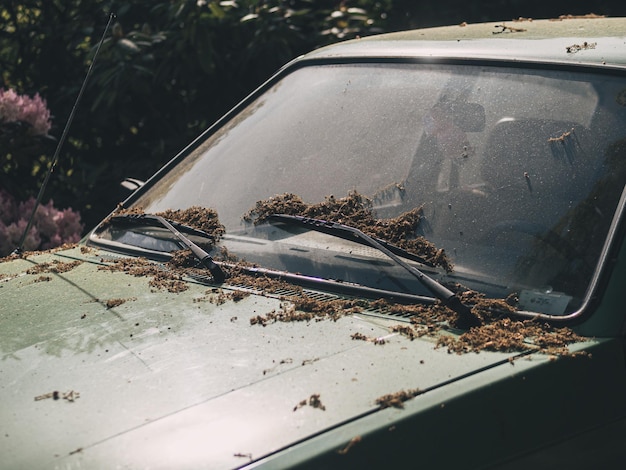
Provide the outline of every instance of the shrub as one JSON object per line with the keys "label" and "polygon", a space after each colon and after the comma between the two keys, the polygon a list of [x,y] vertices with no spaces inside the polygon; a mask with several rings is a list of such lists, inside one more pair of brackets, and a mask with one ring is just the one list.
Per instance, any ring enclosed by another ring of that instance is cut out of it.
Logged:
{"label": "shrub", "polygon": [[[32,168],[37,165],[45,168],[40,159],[43,139],[49,138],[48,133],[51,127],[51,117],[45,101],[37,94],[33,97],[17,94],[13,89],[5,90],[0,88],[0,155],[0,160],[5,182],[7,186],[24,184],[19,169],[25,174],[33,174]],[[46,204],[38,207],[22,248],[29,250],[48,249],[69,242],[79,241],[83,226],[80,220],[80,214],[70,209],[60,210],[54,207],[52,199]],[[31,197],[21,203],[5,189],[0,188],[0,257],[11,253],[19,244],[35,205],[35,198]]]}
{"label": "shrub", "polygon": [[0,187],[19,200],[25,200],[36,192],[43,175],[48,167],[48,160],[46,156],[49,152],[54,141],[53,137],[48,134],[51,128],[51,115],[44,100],[37,93],[33,97],[18,94],[12,89],[7,90],[0,88]]}

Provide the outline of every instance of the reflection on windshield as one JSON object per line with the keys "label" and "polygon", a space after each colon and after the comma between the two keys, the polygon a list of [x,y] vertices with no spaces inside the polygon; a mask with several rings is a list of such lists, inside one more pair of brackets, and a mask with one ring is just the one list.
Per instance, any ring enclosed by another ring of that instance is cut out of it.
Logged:
{"label": "reflection on windshield", "polygon": [[[626,109],[617,98],[624,91],[623,81],[606,76],[542,70],[412,64],[308,66],[287,75],[195,148],[188,157],[145,191],[135,204],[150,212],[199,206],[215,209],[227,231],[222,244],[239,257],[267,267],[379,286],[382,276],[370,272],[392,269],[378,256],[360,251],[322,234],[286,233],[279,228],[247,223],[243,217],[259,202],[287,194],[297,195],[304,204],[313,205],[357,192],[368,199],[375,219],[391,219],[421,207],[421,222],[413,228],[413,238],[422,236],[447,253],[455,267],[453,273],[439,272],[440,277],[500,297],[518,292],[523,307],[560,315],[580,306],[596,267],[626,179]],[[361,265],[360,270],[346,269],[349,263]]]}

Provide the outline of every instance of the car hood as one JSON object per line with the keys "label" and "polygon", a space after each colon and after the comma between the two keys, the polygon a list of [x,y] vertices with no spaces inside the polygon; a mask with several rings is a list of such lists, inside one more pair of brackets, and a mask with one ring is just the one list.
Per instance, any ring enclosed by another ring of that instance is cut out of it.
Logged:
{"label": "car hood", "polygon": [[[355,314],[324,321],[277,322],[263,326],[250,320],[281,308],[278,296],[250,295],[242,299],[227,296],[228,287],[217,288],[190,281],[183,293],[160,288],[153,278],[103,270],[108,259],[105,252],[76,247],[68,250],[34,255],[0,263],[0,424],[0,453],[7,468],[137,468],[232,468],[265,458],[299,442],[381,410],[376,398],[398,391],[420,389],[428,394],[460,379],[507,362],[512,354],[489,352],[461,355],[451,354],[428,339],[409,340],[392,332],[392,326],[400,323],[399,318]],[[384,339],[384,344],[353,339],[355,334]]]}

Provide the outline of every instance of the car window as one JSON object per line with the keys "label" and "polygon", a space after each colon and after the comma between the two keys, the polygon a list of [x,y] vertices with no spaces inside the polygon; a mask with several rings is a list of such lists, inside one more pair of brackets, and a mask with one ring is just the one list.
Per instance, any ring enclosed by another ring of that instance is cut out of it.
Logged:
{"label": "car window", "polygon": [[358,251],[350,242],[331,240],[324,234],[295,233],[254,225],[243,218],[258,202],[289,193],[312,205],[355,192],[366,197],[378,219],[391,219],[421,206],[423,218],[415,235],[424,237],[450,256],[455,269],[433,273],[443,281],[457,282],[495,297],[518,294],[522,309],[560,315],[580,308],[593,277],[626,180],[626,81],[621,77],[569,71],[431,64],[385,64],[306,65],[283,77],[195,148],[188,156],[147,189],[134,204],[150,212],[199,206],[214,208],[227,229],[223,244],[243,259],[269,267],[400,291],[420,289],[400,274],[388,275],[396,268],[373,250]]}

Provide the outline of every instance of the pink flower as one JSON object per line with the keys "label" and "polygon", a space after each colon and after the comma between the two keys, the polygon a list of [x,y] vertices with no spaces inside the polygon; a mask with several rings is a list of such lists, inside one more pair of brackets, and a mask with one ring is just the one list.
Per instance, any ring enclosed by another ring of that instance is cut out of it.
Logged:
{"label": "pink flower", "polygon": [[0,88],[0,118],[6,122],[13,122],[18,120],[19,114],[23,104],[23,97],[16,94],[14,90],[10,89],[6,91]]}
{"label": "pink flower", "polygon": [[[21,239],[21,237],[27,225],[27,220],[21,219],[16,222],[6,225],[0,222],[0,253],[2,256],[10,254],[18,245]],[[36,250],[41,243],[41,238],[37,232],[36,227],[32,226],[24,242],[24,250],[29,251]]]}
{"label": "pink flower", "polygon": [[7,192],[4,189],[0,188],[0,223],[9,224],[16,219],[17,215],[17,205],[15,199]]}
{"label": "pink flower", "polygon": [[[24,242],[23,249],[27,251],[52,248],[65,243],[74,243],[79,241],[84,227],[80,220],[80,214],[70,208],[59,210],[54,207],[52,199],[46,204],[40,205],[37,210],[30,230]],[[0,256],[8,255],[18,246],[32,212],[36,200],[32,197],[25,201],[17,203],[13,197],[4,190],[0,188]]]}
{"label": "pink flower", "polygon": [[22,121],[28,123],[31,127],[28,132],[32,135],[46,135],[51,127],[50,117],[50,112],[47,107],[46,101],[42,99],[38,93],[32,98],[26,95],[18,95],[13,89],[5,90],[0,88],[0,122],[13,122]]}

